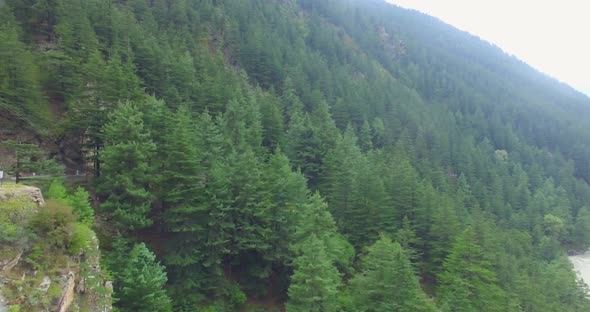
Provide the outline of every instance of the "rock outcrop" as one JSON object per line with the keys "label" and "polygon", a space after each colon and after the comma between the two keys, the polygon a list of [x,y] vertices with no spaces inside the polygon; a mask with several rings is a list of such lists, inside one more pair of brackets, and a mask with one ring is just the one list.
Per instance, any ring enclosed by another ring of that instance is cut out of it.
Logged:
{"label": "rock outcrop", "polygon": [[67,276],[66,285],[64,288],[58,305],[57,312],[67,312],[69,309],[74,299],[74,291],[76,283],[75,282],[75,275],[73,272],[69,272]]}
{"label": "rock outcrop", "polygon": [[15,257],[9,260],[1,261],[0,262],[0,273],[7,273],[11,271],[19,262],[21,258],[22,254],[22,251],[20,251]]}
{"label": "rock outcrop", "polygon": [[10,184],[0,188],[0,202],[7,202],[12,200],[16,198],[24,198],[29,199],[39,207],[45,206],[45,202],[41,192],[38,188],[30,186],[18,185]]}
{"label": "rock outcrop", "polygon": [[[11,184],[5,185],[0,190],[0,230],[14,232],[10,238],[0,236],[0,312],[8,311],[13,307],[19,311],[67,312],[72,311],[107,312],[112,310],[111,289],[100,268],[100,252],[97,238],[91,230],[87,230],[92,234],[85,247],[78,251],[74,252],[54,242],[43,241],[43,232],[34,232],[32,225],[39,223],[32,222],[39,213],[44,213],[43,209],[50,209],[51,205],[47,206],[40,190],[34,187]],[[70,231],[74,231],[78,225],[75,221],[67,225]]]}

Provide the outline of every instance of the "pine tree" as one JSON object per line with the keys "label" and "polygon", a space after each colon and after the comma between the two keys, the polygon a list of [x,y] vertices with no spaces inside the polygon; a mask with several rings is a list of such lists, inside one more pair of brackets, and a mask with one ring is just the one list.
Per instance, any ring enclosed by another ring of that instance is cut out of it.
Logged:
{"label": "pine tree", "polygon": [[264,195],[262,189],[262,172],[260,163],[252,151],[246,151],[243,153],[238,153],[234,151],[228,155],[230,199],[229,197],[230,206],[229,217],[234,224],[234,231],[230,234],[233,238],[230,248],[233,253],[246,250],[258,250],[263,251],[269,248],[268,242],[265,238],[270,235],[270,228],[268,227],[270,223],[269,207],[267,202],[263,201]]}
{"label": "pine tree", "polygon": [[339,132],[335,125],[330,112],[328,104],[325,100],[320,100],[318,106],[314,107],[310,115],[310,118],[314,127],[314,134],[317,138],[321,145],[321,149],[320,154],[323,156],[332,148],[335,146],[338,136]]}
{"label": "pine tree", "polygon": [[313,138],[317,145],[315,153],[316,155],[316,161],[319,167],[318,171],[309,182],[313,189],[318,182],[317,178],[320,176],[323,162],[324,159],[330,150],[335,147],[337,141],[340,133],[335,124],[331,116],[327,102],[321,99],[318,106],[314,108],[310,115],[310,119],[313,131]]}
{"label": "pine tree", "polygon": [[585,311],[590,308],[590,304],[587,299],[588,293],[588,286],[576,279],[576,273],[572,268],[571,262],[560,254],[556,260],[549,263],[544,263],[538,272],[539,276],[533,283],[540,290],[545,290],[542,297],[538,299],[543,304],[538,305],[550,311],[561,311],[565,310],[574,311]]}
{"label": "pine tree", "polygon": [[407,216],[404,216],[402,222],[402,226],[395,235],[395,239],[405,251],[407,255],[410,260],[416,260],[419,258],[418,249],[422,244],[421,240],[416,234],[416,232]]}
{"label": "pine tree", "polygon": [[309,116],[305,114],[297,112],[291,117],[285,140],[285,152],[290,160],[293,167],[301,171],[308,181],[308,185],[313,189],[316,185],[321,166],[320,143],[314,135],[314,131]]}
{"label": "pine tree", "polygon": [[283,82],[281,98],[284,108],[284,120],[286,125],[290,125],[292,123],[292,119],[295,114],[303,114],[304,105],[303,104],[297,95],[291,77],[287,77]]}
{"label": "pine tree", "polygon": [[133,247],[124,261],[123,267],[117,268],[118,273],[116,277],[116,281],[115,286],[119,299],[116,305],[120,311],[130,312],[135,311],[143,311],[168,312],[172,311],[171,301],[164,288],[167,279],[166,275],[165,268],[157,262],[154,254],[142,243]]}
{"label": "pine tree", "polygon": [[282,154],[277,150],[270,158],[264,172],[264,181],[265,185],[263,188],[268,194],[269,205],[270,227],[271,228],[270,237],[271,248],[267,254],[267,257],[275,261],[287,262],[292,257],[291,253],[288,249],[289,244],[293,241],[295,235],[297,215],[300,211],[299,208],[306,204],[306,199],[308,194],[305,178],[300,174],[292,171],[287,157]]}
{"label": "pine tree", "polygon": [[321,240],[315,234],[311,234],[301,246],[301,255],[296,258],[293,263],[295,268],[288,291],[289,298],[286,305],[287,312],[324,312],[337,311],[337,305],[336,298],[340,284],[340,276],[326,253],[326,248]]}
{"label": "pine tree", "polygon": [[88,12],[86,7],[81,1],[75,0],[63,0],[58,2],[56,10],[58,18],[58,22],[55,28],[56,33],[60,39],[60,47],[69,55],[79,60],[86,61],[97,48],[98,44],[96,36],[88,18]]}
{"label": "pine tree", "polygon": [[[417,196],[415,215],[410,219],[408,216],[409,225],[411,229],[415,231],[416,235],[422,239],[418,243],[419,249],[427,249],[423,246],[428,243],[427,238],[429,237],[432,224],[433,210],[440,205],[440,200],[439,195],[431,184],[424,181],[418,184],[418,189],[416,190]],[[403,219],[402,221],[402,229],[403,227]]]}
{"label": "pine tree", "polygon": [[475,240],[475,233],[473,229],[467,228],[457,239],[445,260],[443,266],[444,270],[439,276],[440,287],[438,290],[441,299],[440,304],[450,311],[505,311],[505,295],[502,289],[499,288],[496,282],[496,277],[491,265],[484,256],[484,252]]}
{"label": "pine tree", "polygon": [[[227,212],[229,201],[228,168],[221,154],[222,138],[219,127],[207,112],[200,115],[193,121],[182,106],[173,117],[167,131],[178,136],[161,145],[164,150],[170,149],[164,169],[169,175],[162,186],[165,209],[163,217],[164,228],[170,235],[163,258],[168,268],[171,286],[175,301],[193,310],[202,292],[216,288],[221,271],[219,267],[224,255],[228,253],[229,237],[233,230],[233,222]],[[194,295],[186,296],[187,292]]]}
{"label": "pine tree", "polygon": [[373,148],[372,137],[372,131],[368,121],[366,120],[365,120],[361,128],[358,136],[359,138],[359,143],[360,147],[363,152],[367,152]]}
{"label": "pine tree", "polygon": [[195,84],[196,80],[195,78],[196,72],[193,58],[189,51],[185,51],[180,53],[177,52],[174,58],[176,60],[173,64],[172,72],[172,82],[177,88],[179,95],[178,103],[189,103],[195,97],[194,95],[196,88]]}
{"label": "pine tree", "polygon": [[67,196],[67,202],[77,216],[78,221],[88,226],[92,225],[94,221],[94,211],[89,202],[89,193],[82,187],[78,187],[71,195]]}
{"label": "pine tree", "polygon": [[284,130],[284,126],[283,109],[279,100],[274,93],[263,93],[258,90],[257,95],[258,101],[260,102],[261,122],[263,129],[263,138],[262,145],[268,148],[269,151],[274,151],[283,140]]}
{"label": "pine tree", "polygon": [[42,150],[35,144],[25,143],[8,140],[6,141],[0,142],[0,147],[6,147],[14,156],[14,163],[9,167],[7,171],[15,176],[15,182],[20,183],[23,173],[40,174],[46,174],[59,177],[63,175],[63,167],[53,159],[46,159]]}
{"label": "pine tree", "polygon": [[[16,21],[6,5],[0,5],[0,41],[3,47],[0,50],[0,82],[0,109],[8,114],[9,118],[22,121],[29,127],[37,127],[43,125],[49,115],[45,100],[41,93],[39,77],[39,69],[35,61],[34,55],[27,49],[26,45],[19,40],[19,34],[20,30]],[[26,7],[18,13],[29,10]]]}
{"label": "pine tree", "polygon": [[314,235],[323,242],[326,249],[326,253],[333,263],[337,265],[340,270],[347,271],[350,267],[352,259],[354,256],[354,248],[338,231],[334,221],[323,198],[316,192],[310,196],[306,204],[300,206],[295,217],[296,229],[291,248],[297,254],[301,253],[304,246],[302,245],[309,236]]}
{"label": "pine tree", "polygon": [[377,117],[375,118],[374,118],[371,125],[373,130],[372,133],[372,138],[373,146],[376,148],[381,148],[385,146],[386,142],[386,133],[385,126],[382,119],[378,117]]}
{"label": "pine tree", "polygon": [[386,181],[386,186],[390,194],[392,194],[392,201],[393,205],[392,210],[396,222],[394,226],[399,227],[403,216],[407,215],[410,219],[414,218],[416,211],[416,193],[418,182],[417,172],[406,157],[400,156],[404,154],[396,154],[397,156],[391,165],[391,174]]}
{"label": "pine tree", "polygon": [[345,212],[344,220],[346,220],[350,233],[350,241],[359,249],[374,242],[378,237],[379,232],[394,234],[391,224],[399,223],[392,214],[392,208],[389,204],[390,198],[386,192],[383,180],[379,175],[382,171],[379,163],[369,160],[368,157],[364,157],[355,168],[351,198],[351,209]]}
{"label": "pine tree", "polygon": [[377,312],[396,311],[435,311],[434,305],[427,298],[422,290],[406,253],[400,245],[385,236],[382,237],[369,247],[367,255],[362,258],[362,270],[354,276],[350,282],[352,295],[355,303],[356,311],[373,311]]}
{"label": "pine tree", "polygon": [[320,181],[320,191],[325,195],[331,209],[332,214],[342,230],[346,233],[348,223],[352,221],[346,218],[355,213],[352,200],[353,189],[356,185],[355,180],[359,165],[362,159],[361,153],[356,144],[357,139],[350,126],[343,135],[337,142],[335,148],[328,153],[325,160]]}
{"label": "pine tree", "polygon": [[164,135],[165,139],[158,147],[161,160],[161,176],[160,197],[163,202],[165,213],[165,218],[167,225],[175,230],[185,229],[192,232],[190,224],[201,222],[190,215],[192,210],[198,205],[204,187],[201,175],[203,171],[199,162],[201,143],[197,140],[196,129],[190,114],[186,107],[181,106],[173,116],[169,117]]}
{"label": "pine tree", "polygon": [[573,234],[574,240],[577,244],[584,246],[590,246],[590,208],[586,207],[582,207],[578,212],[575,223],[574,228]]}
{"label": "pine tree", "polygon": [[124,60],[123,62],[121,54],[115,53],[109,59],[104,69],[104,76],[102,81],[101,81],[104,99],[108,106],[121,101],[138,101],[144,97],[141,80],[134,74],[137,70],[131,59]]}
{"label": "pine tree", "polygon": [[258,105],[252,95],[248,95],[238,100],[230,100],[226,107],[226,111],[223,115],[223,130],[228,143],[239,151],[245,148],[258,152],[262,142],[263,136],[263,132],[261,122],[261,116]]}
{"label": "pine tree", "polygon": [[449,253],[454,242],[461,229],[455,212],[451,205],[451,201],[443,195],[437,195],[437,206],[432,208],[432,217],[428,240],[427,241],[429,262],[432,270],[436,272],[441,270],[443,262],[447,255]]}
{"label": "pine tree", "polygon": [[98,181],[97,189],[104,199],[101,209],[110,213],[120,228],[132,230],[143,228],[150,225],[152,221],[149,216],[153,197],[149,190],[150,184],[153,178],[150,163],[155,151],[155,145],[152,141],[148,130],[144,128],[141,112],[135,104],[128,102],[120,105],[110,116],[109,121],[105,126],[105,148],[102,154],[102,159],[104,163],[103,173]]}

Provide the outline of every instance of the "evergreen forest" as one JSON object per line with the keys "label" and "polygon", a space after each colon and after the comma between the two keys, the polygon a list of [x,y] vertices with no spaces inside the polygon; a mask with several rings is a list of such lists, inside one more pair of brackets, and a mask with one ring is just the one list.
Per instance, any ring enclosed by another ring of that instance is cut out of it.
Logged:
{"label": "evergreen forest", "polygon": [[25,161],[33,164],[52,159],[68,172],[77,171],[92,177],[81,188],[65,189],[61,178],[50,183],[54,198],[66,197],[79,221],[99,233],[103,266],[113,280],[115,311],[191,312],[195,311],[380,312],[590,311],[588,288],[578,279],[567,258],[567,251],[585,251],[590,245],[590,99],[488,43],[429,16],[375,0],[0,0],[0,140],[19,140],[40,150]]}

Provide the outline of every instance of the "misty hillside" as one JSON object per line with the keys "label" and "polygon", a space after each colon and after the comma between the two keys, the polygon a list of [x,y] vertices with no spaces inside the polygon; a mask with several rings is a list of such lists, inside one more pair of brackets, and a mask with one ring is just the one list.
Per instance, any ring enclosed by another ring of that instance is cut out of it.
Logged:
{"label": "misty hillside", "polygon": [[[49,174],[57,178],[50,184],[55,190],[80,184],[70,176],[76,171],[89,177],[82,185],[90,192],[95,218],[93,227],[100,240],[104,263],[112,278],[116,311],[590,311],[587,289],[577,280],[565,253],[586,250],[590,242],[590,99],[485,42],[429,16],[374,0],[7,0],[0,3],[0,141],[0,164],[11,175]],[[75,209],[73,204],[63,200],[64,209]],[[66,176],[53,173],[62,165]]]}

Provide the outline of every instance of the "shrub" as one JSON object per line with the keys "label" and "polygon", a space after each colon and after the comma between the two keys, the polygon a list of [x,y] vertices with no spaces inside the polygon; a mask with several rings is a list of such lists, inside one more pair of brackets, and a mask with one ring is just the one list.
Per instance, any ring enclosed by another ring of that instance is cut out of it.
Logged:
{"label": "shrub", "polygon": [[32,232],[33,232],[48,245],[52,247],[65,249],[70,245],[75,229],[76,216],[72,213],[71,209],[62,202],[54,200],[48,200],[45,207],[42,208],[37,215],[33,217],[29,225]]}
{"label": "shrub", "polygon": [[74,224],[74,230],[70,239],[70,242],[68,246],[68,251],[72,254],[76,255],[81,253],[85,249],[89,246],[94,234],[93,232],[87,225],[79,223]]}
{"label": "shrub", "polygon": [[16,241],[20,238],[26,236],[26,223],[31,217],[35,210],[34,204],[21,200],[15,200],[17,199],[6,202],[2,202],[0,205],[0,243],[12,243]]}
{"label": "shrub", "polygon": [[20,312],[20,306],[18,305],[12,305],[14,306],[10,306],[8,310],[8,312]]}
{"label": "shrub", "polygon": [[65,187],[62,180],[58,179],[53,179],[45,195],[48,199],[61,200],[65,200],[67,196],[66,188]]}

